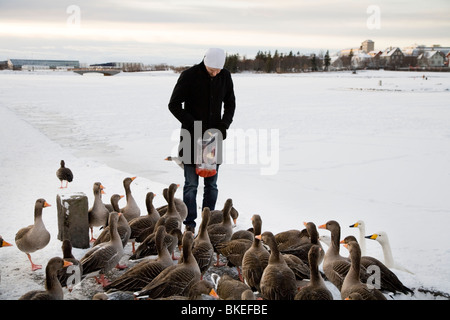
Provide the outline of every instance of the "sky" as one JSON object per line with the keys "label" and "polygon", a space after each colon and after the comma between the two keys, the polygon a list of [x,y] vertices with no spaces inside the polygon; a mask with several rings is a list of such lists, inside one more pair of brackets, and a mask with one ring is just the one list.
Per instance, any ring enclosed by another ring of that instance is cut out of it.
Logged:
{"label": "sky", "polygon": [[258,51],[300,52],[305,54],[359,47],[363,41],[369,39],[375,41],[375,49],[382,50],[390,46],[406,47],[415,44],[450,46],[450,1],[445,0],[279,0],[53,0],[0,0],[0,61],[10,58],[59,59],[78,60],[82,63],[96,63],[116,61],[130,61],[148,64],[166,63],[172,65],[188,65],[200,62],[208,47],[221,47],[228,53],[253,58]]}

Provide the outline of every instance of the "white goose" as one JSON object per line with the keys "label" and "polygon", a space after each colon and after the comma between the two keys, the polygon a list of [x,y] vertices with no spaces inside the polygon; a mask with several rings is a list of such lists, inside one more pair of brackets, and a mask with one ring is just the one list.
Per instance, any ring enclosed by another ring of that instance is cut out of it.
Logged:
{"label": "white goose", "polygon": [[349,226],[351,228],[358,228],[359,230],[359,240],[358,242],[360,246],[362,256],[365,256],[366,254],[366,240],[365,238],[366,234],[365,229],[365,225],[364,221],[360,220],[357,221],[357,222]]}

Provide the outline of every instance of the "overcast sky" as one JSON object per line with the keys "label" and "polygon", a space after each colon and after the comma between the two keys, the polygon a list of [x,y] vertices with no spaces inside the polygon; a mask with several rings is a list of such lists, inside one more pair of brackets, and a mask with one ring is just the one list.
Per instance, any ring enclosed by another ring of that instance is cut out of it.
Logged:
{"label": "overcast sky", "polygon": [[389,46],[403,47],[415,44],[450,46],[450,0],[280,0],[61,0],[0,0],[0,61],[8,58],[63,59],[72,59],[87,63],[114,61],[138,61],[146,64],[167,63],[176,65],[199,63],[207,47],[222,47],[228,52],[253,57],[258,50],[306,53],[357,47],[366,39],[374,40],[376,49],[382,50]]}

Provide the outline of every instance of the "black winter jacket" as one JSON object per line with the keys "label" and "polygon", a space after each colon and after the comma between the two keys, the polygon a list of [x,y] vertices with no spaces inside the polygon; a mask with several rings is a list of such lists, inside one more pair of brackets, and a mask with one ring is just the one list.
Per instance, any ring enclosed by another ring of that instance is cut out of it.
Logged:
{"label": "black winter jacket", "polygon": [[[181,128],[189,131],[193,138],[194,132],[194,121],[202,121],[202,134],[207,130],[212,128],[219,129],[224,135],[226,139],[226,131],[232,123],[235,110],[235,98],[232,79],[229,70],[223,69],[214,77],[210,77],[203,62],[182,72],[175,86],[168,106],[171,112],[181,123]],[[192,163],[194,163],[194,152],[192,152]],[[192,138],[192,147],[194,142]]]}

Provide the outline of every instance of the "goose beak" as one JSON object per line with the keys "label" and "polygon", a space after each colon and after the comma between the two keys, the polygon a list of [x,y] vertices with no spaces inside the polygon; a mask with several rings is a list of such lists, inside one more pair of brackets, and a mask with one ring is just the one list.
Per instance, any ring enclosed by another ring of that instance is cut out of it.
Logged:
{"label": "goose beak", "polygon": [[45,202],[44,205],[44,207],[50,207],[51,205],[49,203]]}
{"label": "goose beak", "polygon": [[134,181],[137,177],[136,175],[135,177],[131,177],[131,180]]}
{"label": "goose beak", "polygon": [[124,198],[124,195],[120,195],[120,199]]}
{"label": "goose beak", "polygon": [[237,219],[233,219],[234,225],[236,225],[237,221]]}
{"label": "goose beak", "polygon": [[358,227],[359,224],[357,223],[355,223],[349,226],[351,228]]}
{"label": "goose beak", "polygon": [[343,246],[348,249],[348,244],[344,243]]}
{"label": "goose beak", "polygon": [[261,240],[261,233],[260,235],[257,235],[254,237],[260,240]]}
{"label": "goose beak", "polygon": [[72,265],[74,264],[68,261],[64,260],[64,264],[63,267],[67,267]]}
{"label": "goose beak", "polygon": [[340,244],[345,244],[345,242],[346,241],[342,240],[341,239]]}
{"label": "goose beak", "polygon": [[208,294],[211,296],[217,299],[219,299],[219,297],[214,289],[211,289],[210,293]]}
{"label": "goose beak", "polygon": [[371,234],[373,235],[365,236],[365,238],[370,239],[376,240],[378,236],[377,234]]}
{"label": "goose beak", "polygon": [[326,229],[326,224],[321,224],[323,225],[319,225],[318,228],[321,229]]}
{"label": "goose beak", "polygon": [[2,241],[2,247],[12,246],[13,245],[3,240]]}
{"label": "goose beak", "polygon": [[303,222],[303,224],[306,228],[307,223],[308,222]]}

